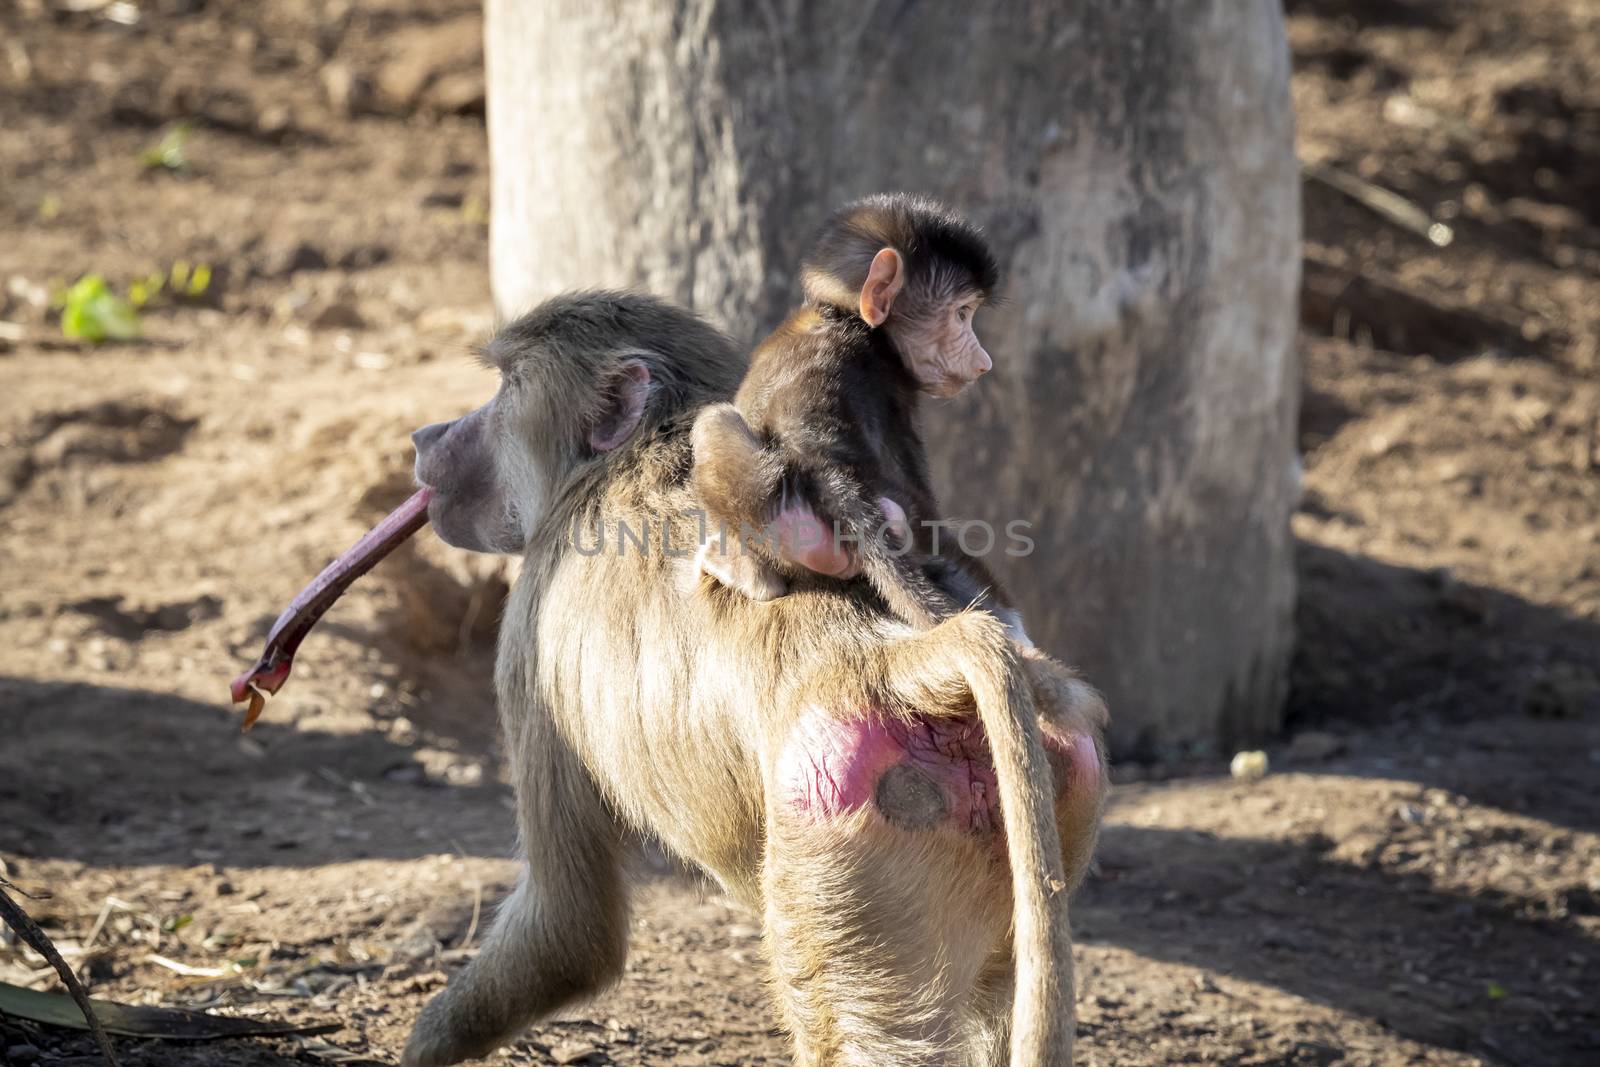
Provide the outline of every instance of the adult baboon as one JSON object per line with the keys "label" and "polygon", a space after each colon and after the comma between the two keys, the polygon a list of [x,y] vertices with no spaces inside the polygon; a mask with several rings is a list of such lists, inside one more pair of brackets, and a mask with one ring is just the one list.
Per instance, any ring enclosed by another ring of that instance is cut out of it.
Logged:
{"label": "adult baboon", "polygon": [[[1104,789],[1100,700],[1066,668],[1014,644],[992,614],[968,611],[922,632],[887,614],[861,585],[799,575],[785,598],[761,604],[695,575],[696,502],[689,489],[691,422],[701,405],[731,396],[743,366],[730,342],[687,312],[637,294],[589,293],[555,299],[504,329],[487,348],[502,386],[481,410],[417,431],[419,497],[443,539],[465,549],[526,554],[502,624],[496,681],[528,866],[474,959],[422,1013],[402,1062],[422,1067],[483,1055],[557,1007],[601,989],[620,974],[628,942],[625,827],[652,834],[762,916],[777,1010],[804,1064],[1002,1063],[1069,1063],[1073,1025],[1066,895],[1088,863]],[[1045,765],[1029,765],[1025,750],[992,759],[977,713],[1001,709],[1043,732]],[[995,765],[1024,767],[1024,803],[1000,805]]]}

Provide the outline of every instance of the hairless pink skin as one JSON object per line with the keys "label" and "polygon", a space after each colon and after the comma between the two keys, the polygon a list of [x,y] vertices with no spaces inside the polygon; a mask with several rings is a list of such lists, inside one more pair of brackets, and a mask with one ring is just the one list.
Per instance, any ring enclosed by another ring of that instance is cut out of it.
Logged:
{"label": "hairless pink skin", "polygon": [[985,736],[975,720],[918,718],[912,721],[871,717],[842,722],[814,712],[802,720],[781,755],[778,773],[782,801],[797,811],[820,818],[840,815],[873,803],[878,780],[892,767],[907,761],[928,773],[944,795],[949,826],[975,833],[992,832],[999,824],[995,804],[998,788]]}
{"label": "hairless pink skin", "polygon": [[[818,710],[805,715],[780,754],[777,772],[781,803],[805,817],[825,820],[875,804],[884,775],[895,767],[911,767],[925,775],[942,799],[941,827],[985,837],[1001,830],[997,783],[986,738],[977,720],[917,717],[909,721],[868,715],[842,722]],[[1099,790],[1100,763],[1094,740],[1086,734],[1066,734],[1045,723],[1042,740],[1060,779],[1058,789],[1073,799],[1096,797]]]}
{"label": "hairless pink skin", "polygon": [[428,522],[427,507],[433,491],[425,488],[418,491],[325,568],[294,599],[272,626],[262,653],[253,667],[232,681],[230,689],[233,703],[250,702],[242,728],[248,730],[260,714],[266,700],[262,694],[276,694],[288,679],[299,644],[333,603],[358,579]]}
{"label": "hairless pink skin", "polygon": [[[773,521],[780,554],[784,559],[825,576],[847,579],[857,576],[860,571],[859,555],[834,536],[833,529],[805,504],[785,504]],[[908,531],[904,509],[889,497],[880,497],[878,502],[890,529],[898,537],[905,537]],[[875,536],[877,531],[866,531],[866,536]]]}

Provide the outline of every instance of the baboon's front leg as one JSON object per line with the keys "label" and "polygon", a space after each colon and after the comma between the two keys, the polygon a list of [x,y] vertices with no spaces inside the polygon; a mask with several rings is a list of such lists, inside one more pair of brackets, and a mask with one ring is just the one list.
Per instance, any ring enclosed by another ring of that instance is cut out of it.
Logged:
{"label": "baboon's front leg", "polygon": [[411,1034],[401,1062],[407,1067],[436,1067],[486,1055],[516,1036],[526,1026],[567,1003],[599,991],[621,972],[627,951],[627,895],[621,872],[622,848],[619,831],[582,764],[544,719],[524,730],[508,730],[527,867],[511,896],[503,903],[478,955],[427,1005]]}

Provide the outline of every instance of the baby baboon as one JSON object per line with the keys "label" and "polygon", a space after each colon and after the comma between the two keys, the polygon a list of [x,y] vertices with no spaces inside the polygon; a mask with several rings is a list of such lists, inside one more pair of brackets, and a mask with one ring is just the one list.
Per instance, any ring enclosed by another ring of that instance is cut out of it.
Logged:
{"label": "baby baboon", "polygon": [[[998,285],[998,268],[984,238],[969,223],[929,200],[903,195],[880,195],[851,203],[826,222],[802,265],[805,303],[757,348],[734,403],[715,405],[703,411],[694,428],[694,486],[720,531],[701,553],[702,569],[755,600],[783,594],[796,567],[787,554],[811,571],[841,572],[841,545],[815,535],[777,551],[772,544],[800,526],[790,518],[816,507],[852,541],[861,571],[894,612],[918,626],[928,627],[967,606],[970,582],[936,584],[923,570],[931,558],[924,521],[938,516],[916,415],[921,396],[952,397],[991,368],[991,360],[973,332],[973,318]],[[892,550],[885,539],[891,530],[912,543]],[[738,548],[729,549],[725,531],[738,530]],[[993,579],[983,570],[979,591]]]}

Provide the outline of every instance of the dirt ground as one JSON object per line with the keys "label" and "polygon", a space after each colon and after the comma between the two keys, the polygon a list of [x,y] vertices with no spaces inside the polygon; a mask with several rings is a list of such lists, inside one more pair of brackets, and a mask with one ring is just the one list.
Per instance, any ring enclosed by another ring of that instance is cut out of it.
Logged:
{"label": "dirt ground", "polygon": [[[478,403],[491,383],[464,355],[492,324],[485,267],[487,174],[472,0],[12,2],[0,4],[0,875],[51,897],[28,905],[100,997],[338,1024],[319,1037],[184,1046],[122,1041],[128,1065],[393,1062],[418,1009],[465,957],[514,873],[512,824],[483,677],[504,570],[421,538],[344,600],[302,654],[294,683],[245,738],[222,694],[299,584],[409,488],[407,429]],[[1290,0],[1306,199],[1304,506],[1295,518],[1303,593],[1289,720],[1264,781],[1235,783],[1221,763],[1121,766],[1102,848],[1076,909],[1083,1064],[1600,1064],[1600,243],[1600,9],[1592,1]],[[520,1064],[783,1064],[783,1043],[763,1007],[755,920],[664,864],[645,867],[627,975],[610,994],[535,1029],[499,1059]],[[143,342],[90,346],[60,337],[51,292],[92,271],[119,287],[180,261],[213,269],[204,294],[150,304]],[[0,1065],[94,1061],[89,1043],[0,1017]],[[1450,229],[1446,247],[1358,202],[1372,186],[1395,192]],[[0,940],[0,981],[55,988],[37,956]],[[194,123],[178,170],[139,160],[180,119]]]}

